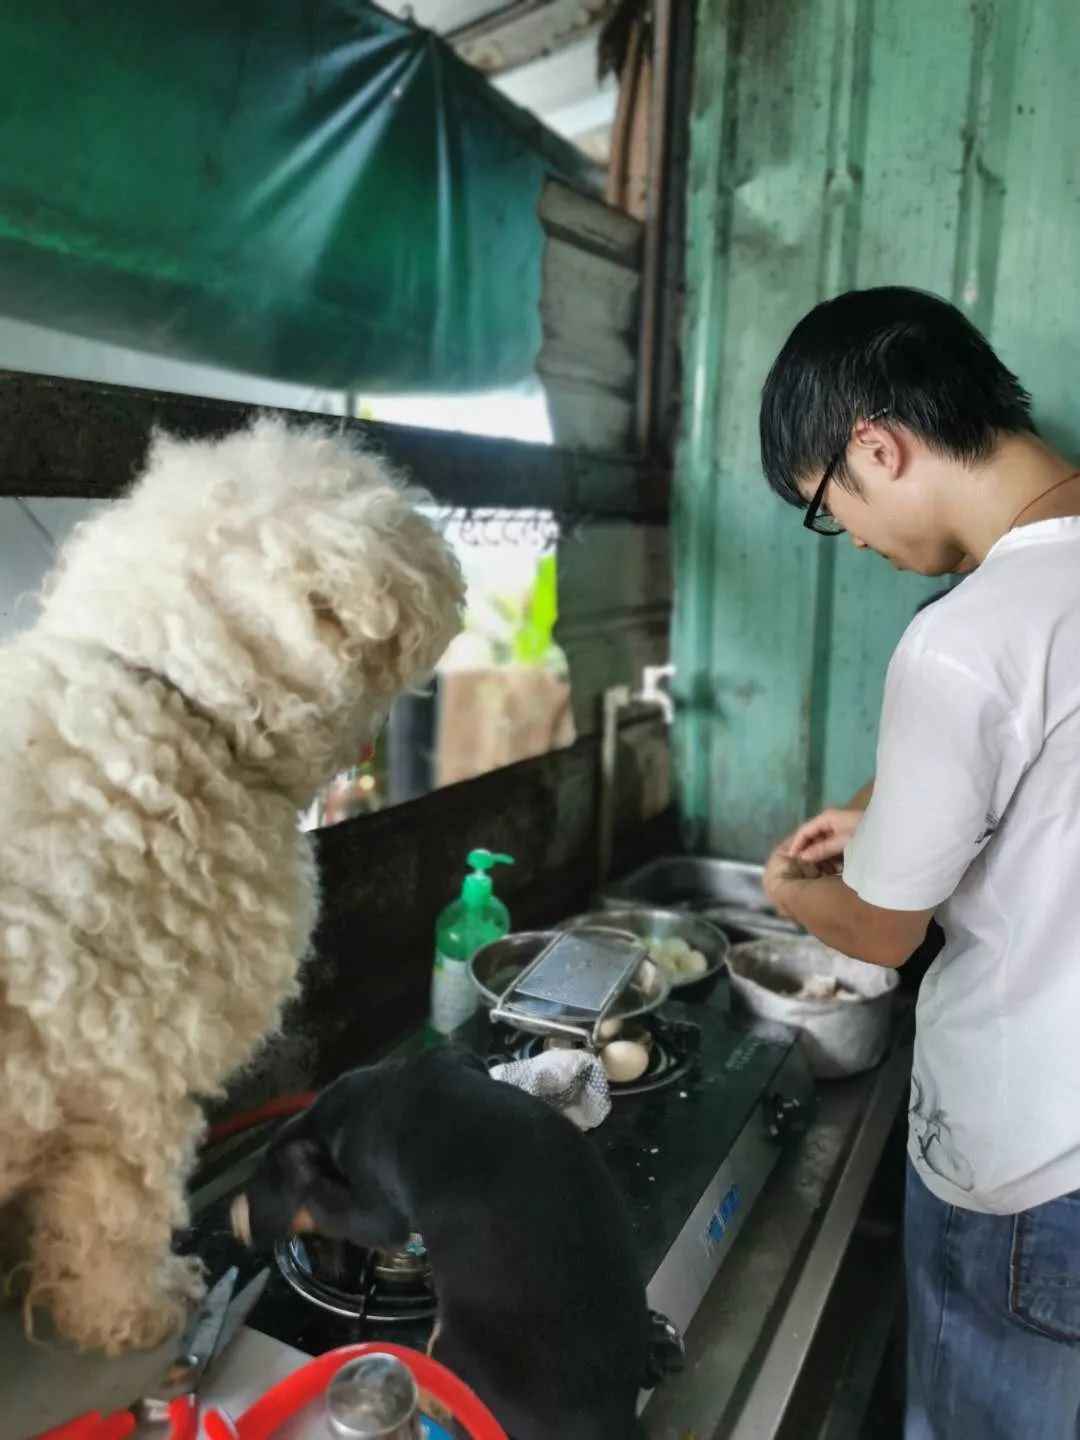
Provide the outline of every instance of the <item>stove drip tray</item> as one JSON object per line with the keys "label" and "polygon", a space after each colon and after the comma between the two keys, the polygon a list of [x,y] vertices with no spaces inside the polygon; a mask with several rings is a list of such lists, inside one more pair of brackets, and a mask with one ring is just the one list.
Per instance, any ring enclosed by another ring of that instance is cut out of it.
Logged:
{"label": "stove drip tray", "polygon": [[421,1321],[434,1318],[437,1306],[428,1257],[418,1236],[413,1238],[405,1249],[391,1252],[368,1251],[347,1242],[311,1235],[295,1235],[275,1247],[275,1260],[283,1277],[297,1294],[325,1311],[346,1318],[380,1324],[390,1324]]}

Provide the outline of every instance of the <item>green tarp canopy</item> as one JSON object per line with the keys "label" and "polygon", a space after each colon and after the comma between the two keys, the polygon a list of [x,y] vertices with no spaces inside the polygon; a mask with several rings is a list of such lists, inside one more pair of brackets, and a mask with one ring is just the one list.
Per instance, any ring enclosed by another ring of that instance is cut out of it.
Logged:
{"label": "green tarp canopy", "polygon": [[358,0],[6,0],[0,11],[0,314],[161,355],[301,384],[364,392],[459,391],[513,384],[531,373],[538,344],[542,232],[534,210],[545,173],[587,184],[584,158],[499,94],[432,35]]}

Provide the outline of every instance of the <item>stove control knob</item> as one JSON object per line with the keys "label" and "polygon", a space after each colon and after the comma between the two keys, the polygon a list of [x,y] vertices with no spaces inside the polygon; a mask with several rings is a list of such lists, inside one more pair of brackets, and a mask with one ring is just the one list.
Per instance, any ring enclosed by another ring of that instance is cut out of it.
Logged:
{"label": "stove control knob", "polygon": [[806,1119],[805,1108],[800,1100],[791,1096],[786,1096],[778,1092],[774,1092],[765,1098],[765,1115],[767,1131],[771,1138],[781,1142],[786,1142],[804,1131],[806,1127]]}

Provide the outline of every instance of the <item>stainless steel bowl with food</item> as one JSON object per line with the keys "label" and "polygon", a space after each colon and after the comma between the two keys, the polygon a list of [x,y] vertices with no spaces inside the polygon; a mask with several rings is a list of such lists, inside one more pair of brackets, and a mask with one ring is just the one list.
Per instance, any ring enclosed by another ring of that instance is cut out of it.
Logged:
{"label": "stainless steel bowl with food", "polygon": [[713,924],[696,916],[678,911],[634,906],[623,909],[609,909],[572,918],[557,928],[565,930],[589,929],[603,926],[634,935],[646,944],[651,959],[664,973],[675,998],[686,999],[702,996],[711,989],[724,965],[730,946],[727,936]]}
{"label": "stainless steel bowl with food", "polygon": [[[488,1008],[495,1006],[516,978],[557,936],[557,932],[521,932],[492,942],[478,950],[469,962],[469,974],[483,1004]],[[664,1003],[669,993],[669,983],[664,973],[651,959],[643,961],[623,992],[614,1002],[607,1016],[608,1021],[624,1021],[650,1013]],[[601,925],[608,930],[617,927]]]}

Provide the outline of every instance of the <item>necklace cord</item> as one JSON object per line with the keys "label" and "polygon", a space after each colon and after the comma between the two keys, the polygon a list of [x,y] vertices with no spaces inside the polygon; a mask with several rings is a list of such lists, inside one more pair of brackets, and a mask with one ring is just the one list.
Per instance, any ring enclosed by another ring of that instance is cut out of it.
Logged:
{"label": "necklace cord", "polygon": [[1008,527],[1007,533],[1015,529],[1021,518],[1039,502],[1073,480],[1080,478],[1080,470],[1076,470],[1056,482],[1027,502],[1017,513]]}

